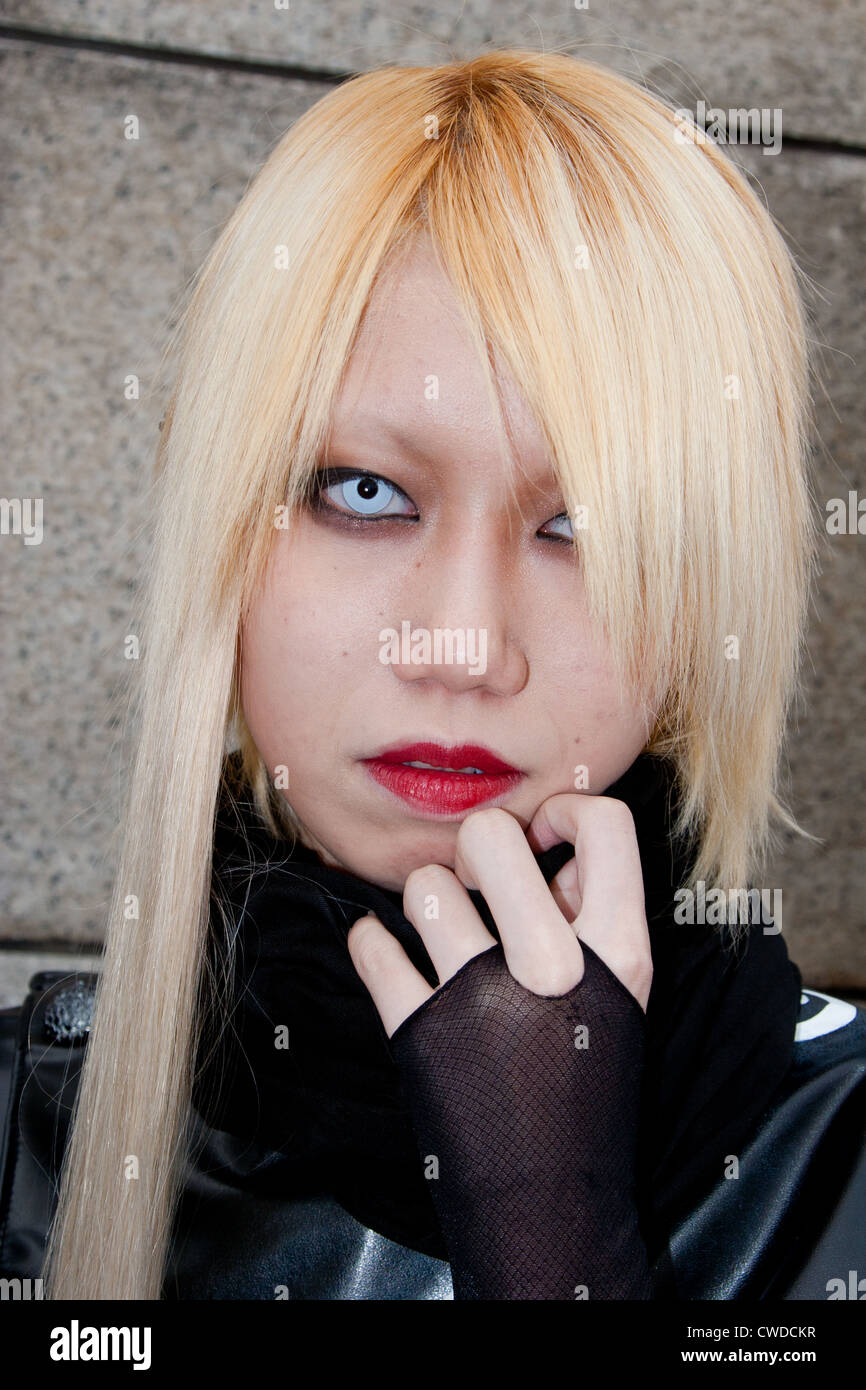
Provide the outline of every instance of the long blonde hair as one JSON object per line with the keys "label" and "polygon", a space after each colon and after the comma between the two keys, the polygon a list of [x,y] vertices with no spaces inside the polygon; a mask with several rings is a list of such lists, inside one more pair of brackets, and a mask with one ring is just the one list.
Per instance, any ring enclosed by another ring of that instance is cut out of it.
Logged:
{"label": "long blonde hair", "polygon": [[804,834],[779,796],[778,773],[786,722],[797,684],[818,537],[806,466],[812,416],[801,278],[772,218],[734,163],[712,143],[677,139],[678,119],[662,101],[598,65],[558,54],[502,50],[446,66],[377,69],[346,81],[310,108],[277,143],[195,276],[176,336],[181,352],[152,484],[155,521],[132,706],[137,726],[101,983],[43,1272],[49,1298],[160,1298],[187,1146],[192,1073],[206,998],[215,999],[225,980],[204,979],[214,818],[229,730],[237,732],[246,781],[271,828],[290,834],[294,819],[246,729],[239,699],[239,631],[243,613],[266,566],[281,504],[295,517],[321,455],[341,375],[378,274],[423,228],[462,301],[494,405],[498,402],[488,356],[491,343],[510,368],[547,440],[569,512],[587,509],[575,535],[589,602],[607,632],[622,679],[636,686],[648,670],[657,673],[664,704],[647,748],[671,762],[681,792],[678,831],[691,831],[698,849],[689,882],[744,886],[773,840],[772,820]]}

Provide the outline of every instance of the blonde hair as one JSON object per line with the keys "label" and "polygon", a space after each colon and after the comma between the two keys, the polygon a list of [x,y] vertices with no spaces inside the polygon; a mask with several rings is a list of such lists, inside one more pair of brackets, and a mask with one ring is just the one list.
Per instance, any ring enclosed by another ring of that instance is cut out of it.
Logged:
{"label": "blonde hair", "polygon": [[[635,84],[597,65],[560,54],[497,50],[463,63],[370,71],[343,83],[306,111],[271,152],[194,279],[176,337],[182,349],[152,482],[156,512],[135,703],[139,722],[97,1005],[43,1271],[49,1298],[160,1298],[188,1142],[192,1075],[205,1005],[226,983],[205,970],[214,818],[229,730],[237,729],[245,780],[271,829],[291,835],[295,820],[254,746],[239,703],[240,620],[268,561],[279,505],[295,517],[326,443],[332,405],[365,307],[383,267],[423,229],[455,285],[496,405],[488,354],[491,343],[509,366],[547,440],[569,512],[585,506],[587,525],[574,533],[591,609],[605,626],[621,678],[636,688],[653,672],[664,701],[647,748],[672,764],[681,793],[676,833],[691,832],[697,848],[689,883],[746,885],[772,838],[771,818],[803,834],[778,795],[778,765],[804,637],[816,542],[806,464],[811,421],[806,339],[798,271],[768,211],[731,160],[711,142],[682,141],[674,111]],[[134,893],[139,917],[126,921],[123,905]]]}

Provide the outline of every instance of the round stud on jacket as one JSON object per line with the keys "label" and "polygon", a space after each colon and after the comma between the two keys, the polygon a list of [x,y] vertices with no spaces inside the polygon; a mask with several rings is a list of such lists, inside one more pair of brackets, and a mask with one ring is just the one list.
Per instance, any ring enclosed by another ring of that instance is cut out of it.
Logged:
{"label": "round stud on jacket", "polygon": [[84,1041],[89,1034],[96,991],[79,980],[58,990],[46,1008],[43,1019],[43,1031],[52,1041],[70,1045]]}

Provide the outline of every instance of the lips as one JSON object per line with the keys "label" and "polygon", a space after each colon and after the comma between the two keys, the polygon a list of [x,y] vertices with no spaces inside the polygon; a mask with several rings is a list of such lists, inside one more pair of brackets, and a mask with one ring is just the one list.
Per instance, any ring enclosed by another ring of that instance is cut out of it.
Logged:
{"label": "lips", "polygon": [[482,746],[471,744],[448,746],[427,742],[391,747],[373,758],[362,760],[372,777],[388,791],[420,811],[434,815],[455,815],[483,804],[507,793],[521,780],[524,774]]}

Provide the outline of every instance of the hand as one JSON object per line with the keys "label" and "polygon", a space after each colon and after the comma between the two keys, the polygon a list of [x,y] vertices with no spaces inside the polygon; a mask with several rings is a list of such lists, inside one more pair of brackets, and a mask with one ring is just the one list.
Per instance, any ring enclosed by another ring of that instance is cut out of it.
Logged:
{"label": "hand", "polygon": [[[497,943],[471,902],[466,889],[480,889],[498,927],[508,968],[515,980],[536,994],[555,997],[567,993],[584,978],[584,957],[580,942],[588,944],[645,1010],[653,976],[641,865],[631,810],[621,801],[601,796],[562,793],[548,798],[536,812],[525,835],[517,819],[502,808],[483,809],[469,815],[459,826],[454,871],[436,863],[411,871],[404,886],[403,911],[421,935],[442,987],[466,962]],[[375,916],[366,915],[353,924],[347,938],[351,959],[377,1008],[388,1036],[434,993],[396,939]],[[548,887],[533,855],[563,841],[573,841],[576,853]],[[424,915],[431,893],[438,904],[438,917]]]}
{"label": "hand", "polygon": [[[449,1258],[455,1299],[615,1299],[652,1297],[652,1282],[640,1233],[635,1194],[635,1165],[645,1010],[652,973],[641,868],[632,818],[625,804],[610,798],[560,793],[540,806],[527,831],[502,807],[469,815],[458,830],[454,872],[440,865],[426,865],[407,876],[403,911],[421,935],[441,983],[432,991],[393,936],[373,917],[362,918],[348,932],[352,961],[373,998],[391,1043]],[[567,838],[575,843],[575,859],[548,887],[533,855]],[[466,890],[481,891],[501,934],[501,944],[487,931]],[[435,895],[439,913],[427,916],[428,893]]]}

